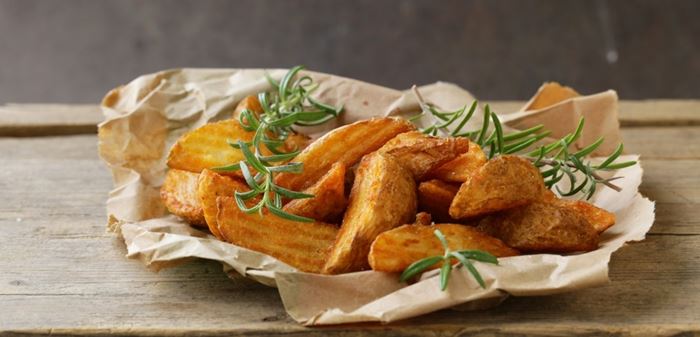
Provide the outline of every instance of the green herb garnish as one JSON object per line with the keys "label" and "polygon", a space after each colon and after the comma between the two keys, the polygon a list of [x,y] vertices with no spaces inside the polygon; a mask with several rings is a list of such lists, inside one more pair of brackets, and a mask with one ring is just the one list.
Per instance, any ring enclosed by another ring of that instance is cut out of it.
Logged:
{"label": "green herb garnish", "polygon": [[[299,154],[300,150],[284,151],[284,142],[290,134],[295,133],[294,126],[310,126],[322,124],[338,116],[342,112],[342,107],[335,107],[319,102],[309,96],[319,86],[307,75],[296,78],[304,66],[296,66],[287,72],[279,83],[267,75],[269,83],[277,90],[261,93],[257,96],[264,111],[259,116],[245,108],[239,116],[239,122],[246,131],[256,132],[251,142],[227,140],[230,146],[241,151],[245,159],[239,162],[226,166],[213,169],[219,171],[241,171],[246,182],[251,189],[246,192],[235,192],[235,199],[239,208],[247,213],[258,213],[262,215],[263,209],[267,209],[271,213],[283,218],[295,221],[312,222],[312,219],[291,214],[282,210],[283,199],[297,199],[314,197],[312,195],[286,189],[273,183],[276,173],[284,172],[299,173],[304,169],[301,163],[287,162]],[[260,200],[250,207],[245,203],[260,196]]]}
{"label": "green herb garnish", "polygon": [[[482,127],[478,130],[462,131],[472,117],[478,105],[477,101],[473,102],[468,110],[465,106],[457,111],[449,112],[441,111],[431,104],[425,102],[415,85],[413,91],[419,102],[422,112],[409,120],[416,122],[429,114],[436,122],[421,131],[427,134],[469,138],[480,146],[490,159],[501,154],[516,154],[528,159],[539,169],[548,188],[554,188],[563,196],[571,196],[581,193],[589,200],[595,192],[599,183],[617,191],[622,190],[611,182],[622,177],[604,178],[598,173],[602,171],[611,171],[635,165],[637,161],[615,162],[622,153],[623,145],[619,145],[615,151],[600,164],[595,165],[584,158],[604,143],[602,137],[579,151],[570,154],[569,146],[579,139],[584,125],[584,119],[581,118],[575,131],[549,144],[537,146],[535,150],[525,152],[550,135],[550,131],[543,131],[543,124],[525,130],[504,134],[502,125],[496,114],[492,112],[489,105],[485,105]],[[570,188],[563,192],[556,184],[566,176]],[[450,130],[451,125],[456,126]]]}
{"label": "green herb garnish", "polygon": [[486,252],[479,250],[467,250],[451,251],[444,235],[439,229],[435,229],[434,234],[440,241],[445,250],[443,255],[424,258],[413,263],[403,271],[400,277],[400,281],[404,282],[423,272],[427,269],[436,264],[442,262],[440,270],[440,286],[443,291],[447,288],[449,277],[453,268],[453,258],[458,261],[457,266],[461,265],[465,267],[475,279],[482,288],[485,288],[485,283],[482,277],[470,260],[473,260],[498,265],[498,259],[494,256]]}

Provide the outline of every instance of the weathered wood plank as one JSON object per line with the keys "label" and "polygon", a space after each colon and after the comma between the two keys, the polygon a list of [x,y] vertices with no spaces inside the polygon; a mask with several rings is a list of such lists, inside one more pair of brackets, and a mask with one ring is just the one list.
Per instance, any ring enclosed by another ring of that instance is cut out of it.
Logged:
{"label": "weathered wood plank", "polygon": [[0,106],[0,136],[22,137],[81,134],[93,134],[97,132],[97,124],[104,119],[97,105],[67,105],[45,104],[12,104],[10,105]]}
{"label": "weathered wood plank", "polygon": [[660,127],[626,128],[622,128],[622,136],[626,153],[634,153],[641,154],[643,159],[700,159],[700,127],[695,126],[693,127]]}
{"label": "weathered wood plank", "polygon": [[[96,125],[104,119],[97,105],[67,105],[45,104],[10,104],[0,107],[0,136],[22,137],[79,134],[90,134],[96,132]],[[695,126],[700,125],[700,100],[646,100],[642,101],[620,101],[620,120],[622,126]],[[496,101],[490,103],[496,112],[505,113],[516,111],[524,105],[525,101]]]}
{"label": "weathered wood plank", "polygon": [[497,336],[570,334],[584,336],[613,335],[673,335],[679,333],[700,333],[700,271],[700,189],[700,148],[686,145],[699,128],[645,128],[647,133],[665,142],[669,149],[681,149],[681,155],[661,153],[662,145],[645,146],[650,142],[640,134],[625,132],[628,149],[639,149],[644,156],[645,178],[641,191],[657,202],[658,220],[647,240],[628,246],[613,256],[610,275],[613,283],[603,287],[547,297],[511,298],[498,308],[475,312],[444,311],[390,325],[360,325],[307,329],[288,319],[275,291],[242,278],[231,280],[225,277],[217,263],[198,261],[157,273],[148,272],[138,261],[124,259],[125,249],[113,235],[105,232],[104,201],[112,183],[107,170],[97,158],[95,135],[14,139],[0,139],[0,151],[3,155],[0,177],[0,232],[0,334],[163,335],[232,335],[249,336],[274,334],[308,336],[353,334],[390,336],[407,335],[488,335]]}
{"label": "weathered wood plank", "polygon": [[[347,327],[309,329],[301,327],[287,318],[274,289],[241,287],[225,279],[211,263],[197,262],[152,276],[137,277],[148,272],[139,265],[121,260],[116,256],[107,259],[101,254],[81,261],[89,266],[96,266],[102,259],[103,269],[91,270],[95,282],[81,281],[87,272],[75,274],[76,267],[66,270],[54,269],[39,269],[40,273],[51,274],[52,278],[9,281],[11,287],[36,289],[22,293],[0,295],[2,310],[1,326],[7,331],[26,332],[66,331],[83,334],[99,328],[114,334],[131,334],[133,329],[153,335],[165,335],[176,331],[181,335],[197,332],[204,335],[247,335],[274,334],[344,335]],[[696,248],[700,243],[700,236],[652,236],[643,242],[629,246],[616,253],[611,266],[611,284],[602,287],[546,297],[511,298],[498,307],[486,311],[462,312],[447,310],[381,327],[368,325],[353,325],[365,335],[422,335],[428,332],[448,334],[486,332],[495,336],[528,333],[546,334],[571,328],[574,335],[612,334],[617,328],[637,334],[643,332],[663,335],[682,327],[681,331],[700,331],[700,283],[696,283],[700,270],[694,260],[700,258]],[[130,272],[122,274],[101,273],[115,265],[130,265]],[[71,283],[75,292],[68,292],[59,286]],[[69,266],[79,262],[69,261]]]}

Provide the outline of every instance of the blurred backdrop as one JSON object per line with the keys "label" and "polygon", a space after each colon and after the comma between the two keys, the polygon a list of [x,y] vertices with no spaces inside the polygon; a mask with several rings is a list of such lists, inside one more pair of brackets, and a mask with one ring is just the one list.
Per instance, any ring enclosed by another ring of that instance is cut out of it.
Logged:
{"label": "blurred backdrop", "polygon": [[21,102],[95,103],[111,88],[129,81],[140,74],[176,67],[287,67],[301,63],[312,69],[351,77],[400,89],[441,80],[457,83],[483,99],[527,99],[545,80],[556,80],[587,93],[613,88],[625,99],[658,98],[700,98],[700,0],[643,1],[604,0],[590,1],[442,1],[420,0],[403,1],[251,0],[240,1],[42,0],[0,0],[0,103]]}

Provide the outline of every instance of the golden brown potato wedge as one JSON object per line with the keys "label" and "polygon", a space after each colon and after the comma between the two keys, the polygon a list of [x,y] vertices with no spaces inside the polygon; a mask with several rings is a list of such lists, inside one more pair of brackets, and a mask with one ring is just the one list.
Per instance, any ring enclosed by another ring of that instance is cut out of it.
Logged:
{"label": "golden brown potato wedge", "polygon": [[192,225],[206,227],[206,224],[201,205],[197,197],[197,190],[199,174],[187,171],[171,169],[167,173],[164,183],[160,190],[161,199],[168,210],[175,215],[179,216]]}
{"label": "golden brown potato wedge", "polygon": [[537,168],[529,160],[510,155],[503,155],[492,159],[479,169],[461,186],[450,207],[449,214],[456,219],[462,219],[491,213],[520,206],[541,199],[545,187],[542,176]]}
{"label": "golden brown potato wedge", "polygon": [[602,233],[610,227],[614,225],[616,220],[615,214],[582,200],[567,200],[558,198],[550,189],[545,189],[543,200],[545,202],[551,202],[567,208],[577,212],[582,216],[587,219],[590,224],[595,228],[598,233]]}
{"label": "golden brown potato wedge", "polygon": [[454,159],[449,161],[446,163],[439,166],[428,174],[428,178],[437,179],[448,182],[461,183],[465,182],[475,171],[487,162],[486,156],[478,144],[470,141],[468,152],[463,153]]}
{"label": "golden brown potato wedge", "polygon": [[392,158],[376,152],[364,157],[358,167],[355,180],[350,195],[349,205],[344,217],[340,231],[329,256],[323,272],[329,274],[337,274],[362,270],[368,268],[367,258],[371,244],[378,235],[387,230],[411,222],[416,214],[416,187],[411,173]]}
{"label": "golden brown potato wedge", "polygon": [[435,137],[427,135],[419,131],[412,131],[400,134],[390,140],[378,150],[378,152],[390,155],[396,158],[398,162],[409,170],[418,181],[422,180],[427,173],[445,163],[468,151],[470,142],[467,138],[461,137]]}
{"label": "golden brown potato wedge", "polygon": [[[379,235],[372,244],[368,259],[371,267],[374,271],[393,272],[401,272],[413,263],[421,259],[432,256],[438,256],[444,254],[444,249],[439,240],[433,233],[438,228],[446,237],[449,247],[452,251],[463,250],[480,250],[488,252],[497,257],[515,256],[520,253],[516,250],[509,247],[500,240],[490,236],[470,226],[458,224],[438,224],[432,226],[406,225],[387,231]],[[437,264],[432,268],[437,268],[441,264]]]}
{"label": "golden brown potato wedge", "polygon": [[459,187],[449,184],[439,180],[429,180],[419,184],[418,189],[418,210],[429,213],[436,221],[443,222],[452,222],[453,218],[449,214],[449,209],[452,202],[459,189]]}
{"label": "golden brown potato wedge", "polygon": [[309,144],[311,140],[309,136],[301,133],[292,133],[284,140],[284,145],[286,152],[291,152],[299,150],[300,151],[305,149]]}
{"label": "golden brown potato wedge", "polygon": [[602,233],[610,227],[614,225],[616,220],[615,214],[607,211],[587,202],[579,200],[569,200],[559,199],[556,203],[559,205],[576,212],[587,220],[595,229],[597,233]]}
{"label": "golden brown potato wedge", "polygon": [[480,220],[478,228],[483,231],[503,241],[510,246],[524,252],[545,252],[562,253],[582,251],[589,251],[597,249],[598,243],[598,232],[586,219],[577,212],[566,207],[555,203],[541,202],[536,202],[488,216]]}
{"label": "golden brown potato wedge", "polygon": [[[263,109],[258,99],[257,95],[250,95],[241,100],[236,107],[232,115],[233,119],[237,120],[243,110],[247,109],[253,112],[257,116],[263,113]],[[284,144],[285,150],[288,152],[299,150],[303,150],[307,146],[311,139],[307,135],[300,133],[292,133],[285,139]]]}
{"label": "golden brown potato wedge", "polygon": [[580,96],[580,94],[570,87],[564,86],[556,82],[547,82],[539,89],[531,103],[527,106],[525,110],[535,110],[548,107],[567,99]]}
{"label": "golden brown potato wedge", "polygon": [[319,273],[324,265],[328,252],[335,239],[338,230],[337,226],[320,222],[298,222],[280,218],[268,213],[263,216],[256,214],[248,214],[238,208],[233,197],[218,197],[217,202],[219,211],[217,217],[220,231],[225,240],[233,244],[269,255],[304,272]]}
{"label": "golden brown potato wedge", "polygon": [[259,115],[264,111],[256,95],[250,95],[242,99],[237,105],[232,115],[232,119],[238,120],[240,115],[243,110],[247,109],[254,113],[257,117]]}
{"label": "golden brown potato wedge", "polygon": [[[245,131],[240,125],[238,121],[231,119],[207,124],[189,132],[182,136],[172,148],[169,154],[167,163],[168,167],[193,172],[200,172],[204,169],[208,169],[237,163],[245,158],[240,150],[232,148],[227,142],[227,140],[238,141],[236,140],[250,141],[255,133]],[[235,171],[235,175],[241,175],[240,171]]]}
{"label": "golden brown potato wedge", "polygon": [[416,214],[414,225],[421,225],[428,226],[432,224],[432,218],[430,214],[425,212],[420,212]]}
{"label": "golden brown potato wedge", "polygon": [[303,192],[314,195],[314,198],[299,199],[295,199],[286,204],[283,208],[284,211],[293,214],[331,223],[336,223],[344,211],[347,204],[347,200],[345,194],[345,166],[341,161],[332,166],[329,172],[324,175],[321,179]]}
{"label": "golden brown potato wedge", "polygon": [[329,170],[332,165],[337,162],[342,162],[347,168],[359,162],[364,155],[377,150],[389,140],[398,134],[416,129],[410,122],[403,118],[386,118],[374,118],[357,122],[334,129],[311,144],[292,161],[301,163],[305,166],[301,174],[287,173],[280,173],[274,181],[279,185],[297,191],[305,189],[314,183]]}
{"label": "golden brown potato wedge", "polygon": [[222,239],[216,220],[217,212],[218,212],[216,199],[220,196],[233,196],[235,191],[248,191],[249,189],[246,183],[237,178],[221,175],[213,171],[205,169],[201,172],[198,183],[197,192],[197,198],[203,210],[203,215],[210,232],[218,238]]}

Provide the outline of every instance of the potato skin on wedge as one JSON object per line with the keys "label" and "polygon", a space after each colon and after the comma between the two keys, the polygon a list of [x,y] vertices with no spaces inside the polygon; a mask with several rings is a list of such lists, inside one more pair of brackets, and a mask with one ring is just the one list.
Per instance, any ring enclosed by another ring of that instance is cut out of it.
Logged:
{"label": "potato skin on wedge", "polygon": [[537,168],[529,160],[511,155],[502,155],[490,160],[476,171],[460,188],[451,205],[449,211],[450,216],[456,219],[463,219],[491,213],[524,205],[541,199],[545,188],[542,176]]}
{"label": "potato skin on wedge", "polygon": [[400,134],[390,140],[378,150],[378,152],[396,157],[397,161],[411,172],[416,180],[422,180],[428,172],[445,163],[468,151],[470,142],[467,138],[461,137],[435,137],[427,135],[419,131],[413,131]]}
{"label": "potato skin on wedge", "polygon": [[343,213],[347,204],[347,199],[345,195],[345,175],[346,171],[345,166],[341,161],[332,166],[329,172],[313,185],[304,191],[304,193],[315,195],[313,198],[297,199],[292,200],[283,207],[283,211],[293,214],[314,219],[320,221],[335,223]]}
{"label": "potato skin on wedge", "polygon": [[[519,255],[518,251],[509,247],[499,239],[490,236],[470,226],[458,224],[437,224],[432,226],[412,225],[404,225],[380,234],[372,244],[368,259],[371,267],[374,271],[391,272],[401,272],[413,263],[421,259],[432,256],[438,256],[444,254],[444,249],[440,242],[434,234],[435,229],[439,229],[446,237],[449,247],[452,251],[463,250],[480,250],[488,252],[497,257],[502,257]],[[431,268],[437,268],[441,264],[436,264]]]}
{"label": "potato skin on wedge", "polygon": [[615,224],[616,218],[615,214],[584,201],[580,200],[569,200],[559,199],[556,203],[576,212],[587,220],[595,229],[600,234]]}
{"label": "potato skin on wedge", "polygon": [[[250,95],[241,100],[237,105],[232,114],[233,120],[238,120],[243,110],[247,109],[253,112],[256,116],[260,116],[264,111],[260,103],[257,95]],[[309,143],[310,139],[307,135],[300,133],[290,133],[284,141],[284,149],[288,152],[299,150],[303,150]]]}
{"label": "potato skin on wedge", "polygon": [[451,222],[454,220],[449,214],[449,209],[452,202],[460,187],[455,186],[439,180],[434,179],[420,183],[418,187],[418,210],[429,213],[437,222]]}
{"label": "potato skin on wedge", "polygon": [[[204,169],[208,169],[237,163],[245,158],[240,150],[232,148],[227,142],[227,140],[238,141],[236,140],[249,141],[253,138],[254,133],[245,131],[241,126],[237,120],[232,119],[206,124],[183,135],[174,145],[170,151],[168,158],[167,165],[172,168],[194,172],[200,172]],[[240,171],[235,171],[230,174],[241,176]]]}
{"label": "potato skin on wedge", "polygon": [[275,183],[286,188],[298,191],[307,188],[314,183],[329,170],[334,163],[341,162],[348,168],[360,161],[364,155],[377,150],[390,139],[401,133],[414,130],[414,126],[407,119],[389,117],[385,118],[374,118],[360,121],[334,129],[312,143],[291,161],[304,164],[304,169],[300,174],[282,172],[275,179]]}
{"label": "potato skin on wedge", "polygon": [[462,183],[468,180],[473,173],[487,162],[487,157],[479,145],[473,142],[470,142],[468,151],[461,154],[457,157],[441,165],[433,170],[428,174],[428,178],[441,180],[447,182],[458,183]]}
{"label": "potato skin on wedge", "polygon": [[217,217],[220,231],[226,241],[238,246],[269,255],[304,272],[320,273],[327,258],[328,250],[334,242],[338,229],[335,225],[319,222],[298,222],[280,218],[272,214],[267,213],[262,216],[256,213],[248,214],[238,208],[234,197],[217,197],[217,203],[219,211]]}
{"label": "potato skin on wedge", "polygon": [[232,119],[238,120],[239,116],[240,116],[242,111],[246,109],[250,110],[251,112],[255,113],[256,116],[260,115],[263,111],[263,109],[258,99],[257,95],[249,95],[242,99],[237,105],[234,110],[232,114]]}
{"label": "potato skin on wedge", "polygon": [[596,230],[600,234],[615,224],[616,220],[615,214],[585,201],[580,200],[559,199],[551,190],[546,189],[543,197],[543,201],[565,207],[576,212],[587,220]]}
{"label": "potato skin on wedge", "polygon": [[190,224],[195,226],[206,227],[206,223],[201,205],[197,196],[197,191],[199,175],[198,173],[174,169],[170,169],[167,173],[164,183],[160,190],[160,196],[163,203],[170,213],[174,214],[182,218]]}
{"label": "potato skin on wedge", "polygon": [[329,274],[337,274],[363,270],[369,267],[367,259],[371,245],[375,238],[383,232],[412,221],[416,213],[416,187],[412,174],[392,158],[376,152],[364,157],[358,167],[354,184],[351,191],[349,205],[346,211],[340,231],[329,256],[323,272]]}
{"label": "potato skin on wedge", "polygon": [[205,221],[211,233],[218,238],[222,240],[222,236],[218,228],[217,220],[216,216],[218,211],[216,198],[220,196],[233,196],[235,191],[248,191],[249,189],[246,183],[237,178],[221,175],[213,171],[204,169],[199,176],[197,191],[197,197],[202,208]]}
{"label": "potato skin on wedge", "polygon": [[510,246],[524,252],[539,252],[562,253],[596,250],[598,246],[598,232],[581,214],[564,206],[553,203],[543,202],[536,202],[485,217],[479,221],[479,229],[501,240]]}

